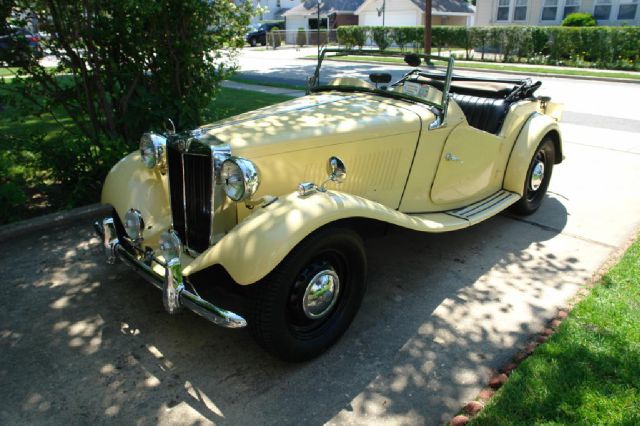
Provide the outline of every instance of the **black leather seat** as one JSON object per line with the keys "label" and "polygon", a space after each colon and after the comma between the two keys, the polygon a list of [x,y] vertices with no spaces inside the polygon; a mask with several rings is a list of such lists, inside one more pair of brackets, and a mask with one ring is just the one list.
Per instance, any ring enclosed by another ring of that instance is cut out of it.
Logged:
{"label": "black leather seat", "polygon": [[465,115],[470,126],[496,135],[500,130],[506,116],[509,106],[511,102],[504,99],[499,99],[464,95],[453,93],[452,97],[461,108]]}

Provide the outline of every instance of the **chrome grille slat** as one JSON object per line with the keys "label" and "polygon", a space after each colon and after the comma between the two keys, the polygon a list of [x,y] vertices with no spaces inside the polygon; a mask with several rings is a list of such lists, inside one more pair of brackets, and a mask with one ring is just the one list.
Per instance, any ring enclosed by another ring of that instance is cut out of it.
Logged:
{"label": "chrome grille slat", "polygon": [[168,151],[169,188],[170,190],[173,227],[187,248],[198,253],[202,252],[209,247],[212,221],[212,185],[213,164],[210,147],[194,141],[189,144],[187,149],[181,149],[180,142],[168,144]]}

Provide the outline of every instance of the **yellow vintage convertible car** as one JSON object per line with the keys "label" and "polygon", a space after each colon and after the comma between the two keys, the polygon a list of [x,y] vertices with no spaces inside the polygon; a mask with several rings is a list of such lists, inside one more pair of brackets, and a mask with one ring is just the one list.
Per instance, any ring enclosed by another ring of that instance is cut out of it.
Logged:
{"label": "yellow vintage convertible car", "polygon": [[[409,71],[394,82],[390,73],[372,73],[367,81],[348,76],[321,83],[321,65],[326,54],[362,54],[327,48],[322,54],[306,96],[204,126],[189,132],[147,133],[141,137],[140,148],[117,163],[106,178],[101,201],[113,207],[113,215],[95,223],[109,262],[121,259],[162,290],[164,306],[170,314],[186,308],[221,326],[236,328],[248,326],[259,343],[276,356],[293,361],[308,359],[325,351],[343,334],[357,313],[365,292],[367,263],[362,239],[389,224],[423,232],[446,232],[472,226],[508,208],[519,214],[531,214],[542,204],[554,166],[563,159],[559,122],[562,106],[534,94],[540,85],[528,79],[491,79],[453,75],[453,59],[410,54],[404,57]],[[439,61],[446,66],[440,71],[432,65]]]}

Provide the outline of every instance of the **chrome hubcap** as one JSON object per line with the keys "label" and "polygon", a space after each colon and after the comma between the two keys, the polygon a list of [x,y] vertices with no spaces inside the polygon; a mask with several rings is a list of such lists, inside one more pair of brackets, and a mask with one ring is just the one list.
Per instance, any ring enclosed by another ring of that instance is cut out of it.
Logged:
{"label": "chrome hubcap", "polygon": [[538,190],[542,183],[544,178],[544,161],[538,161],[535,165],[532,172],[530,182],[530,188],[534,191]]}
{"label": "chrome hubcap", "polygon": [[311,319],[320,319],[329,313],[336,303],[340,289],[340,281],[338,276],[334,270],[323,270],[315,275],[310,281],[305,291],[302,302],[303,311],[306,316]]}

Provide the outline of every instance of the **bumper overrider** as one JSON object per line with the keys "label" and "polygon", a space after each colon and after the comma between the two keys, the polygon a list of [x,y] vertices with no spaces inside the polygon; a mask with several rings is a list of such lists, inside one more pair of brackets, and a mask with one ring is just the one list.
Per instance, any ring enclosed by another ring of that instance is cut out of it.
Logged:
{"label": "bumper overrider", "polygon": [[[170,314],[174,314],[186,308],[212,322],[217,325],[229,328],[238,328],[247,326],[246,320],[239,315],[221,308],[202,298],[194,291],[187,290],[182,275],[182,268],[179,250],[175,251],[175,246],[180,244],[178,236],[171,230],[164,233],[162,239],[167,242],[166,246],[171,246],[173,241],[173,247],[161,247],[163,259],[158,258],[150,248],[144,249],[128,241],[120,241],[116,229],[116,223],[113,217],[108,217],[94,224],[95,231],[103,242],[107,262],[113,264],[118,259],[131,267],[149,282],[162,291],[165,310]],[[152,266],[159,265],[165,270],[164,277],[156,272]]]}

